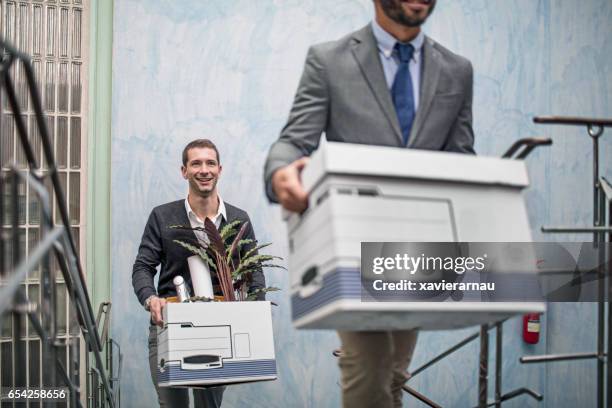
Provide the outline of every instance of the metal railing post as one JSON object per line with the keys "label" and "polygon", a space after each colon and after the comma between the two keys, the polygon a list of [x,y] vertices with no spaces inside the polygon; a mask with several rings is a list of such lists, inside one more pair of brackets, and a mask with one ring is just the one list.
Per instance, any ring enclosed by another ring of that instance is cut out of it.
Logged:
{"label": "metal railing post", "polygon": [[488,325],[482,325],[480,331],[480,345],[479,364],[478,401],[479,408],[486,408],[487,404],[488,368],[488,350],[489,346]]}

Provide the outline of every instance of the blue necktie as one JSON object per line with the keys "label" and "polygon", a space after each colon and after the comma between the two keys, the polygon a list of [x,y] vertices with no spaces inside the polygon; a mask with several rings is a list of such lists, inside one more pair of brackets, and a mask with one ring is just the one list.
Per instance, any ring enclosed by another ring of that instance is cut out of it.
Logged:
{"label": "blue necktie", "polygon": [[413,92],[413,86],[409,68],[409,64],[415,48],[410,44],[403,44],[398,42],[395,46],[400,62],[398,68],[392,87],[392,98],[402,133],[404,146],[406,147],[415,115],[415,110]]}

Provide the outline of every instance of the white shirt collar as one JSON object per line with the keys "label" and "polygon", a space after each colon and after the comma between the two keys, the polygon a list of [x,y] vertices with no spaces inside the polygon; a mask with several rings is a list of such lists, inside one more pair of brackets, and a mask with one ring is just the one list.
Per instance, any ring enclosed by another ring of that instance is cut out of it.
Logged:
{"label": "white shirt collar", "polygon": [[[382,28],[375,19],[372,22],[372,28],[374,36],[377,42],[378,47],[385,57],[386,58],[391,58],[393,54],[395,45],[398,42],[396,38]],[[410,42],[414,48],[413,60],[417,58],[417,54],[421,53],[425,38],[424,32],[420,30],[418,35]]]}
{"label": "white shirt collar", "polygon": [[[227,220],[226,207],[223,200],[219,194],[217,194],[218,199],[219,203],[217,214],[213,217],[212,221],[214,222],[218,228],[222,219]],[[195,220],[200,223],[204,223],[203,222],[192,209],[189,202],[187,197],[185,200],[185,207],[189,220]]]}

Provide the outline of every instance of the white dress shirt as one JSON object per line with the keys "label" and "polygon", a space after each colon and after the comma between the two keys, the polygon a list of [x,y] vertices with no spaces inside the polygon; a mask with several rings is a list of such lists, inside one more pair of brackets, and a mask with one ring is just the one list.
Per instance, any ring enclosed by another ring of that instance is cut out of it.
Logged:
{"label": "white dress shirt", "polygon": [[[204,228],[204,221],[199,218],[192,209],[189,203],[188,198],[185,198],[185,208],[192,228],[200,227]],[[218,230],[223,219],[227,220],[226,209],[224,202],[219,194],[217,195],[219,203],[217,214],[211,219],[217,228]],[[194,231],[194,233],[201,244],[208,244],[209,242],[207,235],[204,231]]]}
{"label": "white dress shirt", "polygon": [[[391,89],[398,69],[399,59],[395,50],[395,44],[398,42],[396,38],[383,29],[374,19],[372,22],[372,30],[378,46],[380,59],[388,88]],[[413,40],[409,42],[414,48],[414,52],[409,67],[413,88],[413,94],[415,113],[418,108],[419,100],[420,83],[422,66],[422,51],[425,38],[423,31],[421,31]]]}

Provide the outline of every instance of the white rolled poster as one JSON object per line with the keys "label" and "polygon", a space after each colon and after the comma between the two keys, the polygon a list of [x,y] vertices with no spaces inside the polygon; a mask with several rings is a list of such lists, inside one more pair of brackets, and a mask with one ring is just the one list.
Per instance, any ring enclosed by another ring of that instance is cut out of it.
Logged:
{"label": "white rolled poster", "polygon": [[192,284],[195,296],[211,298],[214,298],[214,295],[209,266],[197,255],[195,255],[188,258],[188,262]]}

